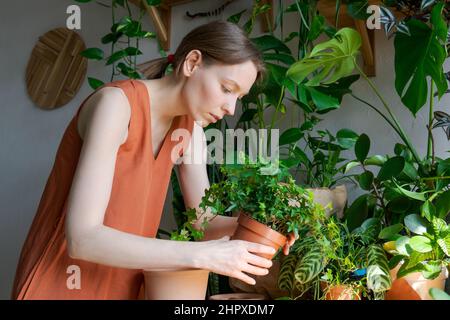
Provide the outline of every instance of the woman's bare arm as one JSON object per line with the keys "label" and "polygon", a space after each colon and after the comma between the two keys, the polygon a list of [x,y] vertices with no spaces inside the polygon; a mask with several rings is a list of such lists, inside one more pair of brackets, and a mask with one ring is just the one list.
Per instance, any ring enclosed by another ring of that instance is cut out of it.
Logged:
{"label": "woman's bare arm", "polygon": [[253,244],[245,241],[229,241],[225,239],[201,242],[184,242],[147,238],[113,229],[103,224],[105,212],[110,198],[117,153],[120,146],[125,141],[131,113],[129,103],[123,91],[117,88],[103,88],[89,99],[81,111],[87,115],[82,149],[69,196],[66,223],[66,238],[70,257],[110,266],[134,269],[149,269],[189,267],[203,268],[240,279],[248,283],[255,283],[245,272],[257,275],[265,275],[272,262],[251,253],[270,253],[274,250],[266,246]]}
{"label": "woman's bare arm", "polygon": [[[191,139],[188,147],[184,153],[183,156],[187,161],[178,165],[178,176],[180,183],[180,187],[183,195],[184,201],[186,207],[199,209],[199,205],[206,189],[210,188],[209,180],[207,175],[206,164],[207,157],[206,138],[203,130],[201,126],[195,123]],[[201,228],[199,227],[205,216],[210,221],[205,232],[205,236],[203,240],[219,239],[225,236],[232,236],[237,226],[237,217],[215,216],[211,214],[210,208],[207,208],[205,214],[197,221],[196,228]],[[193,160],[197,160],[202,163],[194,163]]]}

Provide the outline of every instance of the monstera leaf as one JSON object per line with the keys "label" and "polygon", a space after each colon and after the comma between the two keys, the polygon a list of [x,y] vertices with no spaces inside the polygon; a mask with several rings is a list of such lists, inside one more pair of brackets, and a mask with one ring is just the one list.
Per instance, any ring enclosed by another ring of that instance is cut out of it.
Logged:
{"label": "monstera leaf", "polygon": [[326,41],[315,46],[310,55],[292,65],[288,70],[286,75],[299,85],[309,75],[313,74],[306,84],[308,86],[317,86],[323,84],[328,84],[333,83],[341,78],[349,75],[353,72],[355,64],[355,58],[361,45],[361,38],[358,32],[350,28],[343,28],[336,33],[333,39]]}
{"label": "monstera leaf", "polygon": [[395,84],[396,90],[405,106],[415,115],[425,103],[428,95],[427,77],[430,76],[433,80],[438,90],[439,99],[444,94],[447,88],[447,83],[443,69],[443,64],[447,55],[445,45],[447,30],[446,24],[442,17],[443,4],[442,3],[435,6],[432,11],[431,18],[431,23],[432,27],[421,21],[414,19],[409,20],[406,24],[411,34],[397,33],[394,43],[395,49],[395,74],[396,72]]}

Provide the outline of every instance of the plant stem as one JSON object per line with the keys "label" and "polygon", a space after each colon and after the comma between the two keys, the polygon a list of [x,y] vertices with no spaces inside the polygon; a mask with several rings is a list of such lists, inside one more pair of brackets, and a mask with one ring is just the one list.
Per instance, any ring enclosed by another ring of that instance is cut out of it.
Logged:
{"label": "plant stem", "polygon": [[407,135],[404,131],[394,114],[391,111],[388,105],[377,89],[373,83],[365,74],[361,69],[357,63],[355,58],[354,60],[354,64],[356,68],[363,78],[367,81],[369,85],[380,100],[390,116],[395,125],[395,127],[399,130],[395,130],[399,133],[400,137],[405,143],[412,153],[417,163],[421,166],[421,162],[417,152],[410,141],[410,140]]}
{"label": "plant stem", "polygon": [[432,177],[420,178],[420,180],[437,180],[450,179],[450,176],[438,176],[436,177]]}
{"label": "plant stem", "polygon": [[[281,104],[284,97],[285,87],[286,86],[282,86],[281,88],[281,92],[278,100],[274,115],[273,114],[271,124],[270,126],[270,130],[273,128],[275,121],[275,119]],[[269,139],[270,137],[270,132],[269,130]]]}
{"label": "plant stem", "polygon": [[386,120],[391,127],[395,130],[397,134],[401,136],[401,135],[400,131],[399,131],[391,120],[384,115],[381,111],[371,104],[364,100],[358,97],[352,93],[351,96],[357,100],[365,104],[371,108],[375,111]]}
{"label": "plant stem", "polygon": [[433,111],[434,97],[434,83],[433,79],[430,79],[430,93],[429,114],[429,120],[427,128],[428,129],[427,150],[427,158],[428,160],[431,156],[432,158],[432,162],[434,165],[434,144],[432,134]]}

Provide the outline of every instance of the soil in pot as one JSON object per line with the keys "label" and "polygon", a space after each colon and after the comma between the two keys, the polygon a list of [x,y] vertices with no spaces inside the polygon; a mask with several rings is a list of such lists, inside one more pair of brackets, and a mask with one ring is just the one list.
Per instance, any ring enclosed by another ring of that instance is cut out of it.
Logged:
{"label": "soil in pot", "polygon": [[[246,214],[240,213],[238,220],[238,225],[231,239],[234,240],[243,240],[262,244],[273,247],[277,251],[285,245],[287,238],[280,233],[261,223],[250,217]],[[272,259],[274,256],[274,254],[259,254],[268,259]]]}

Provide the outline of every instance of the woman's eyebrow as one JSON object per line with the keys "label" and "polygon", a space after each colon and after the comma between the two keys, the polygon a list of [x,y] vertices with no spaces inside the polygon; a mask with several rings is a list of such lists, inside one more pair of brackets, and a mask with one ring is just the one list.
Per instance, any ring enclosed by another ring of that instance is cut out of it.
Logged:
{"label": "woman's eyebrow", "polygon": [[[241,87],[239,86],[237,82],[229,78],[225,78],[225,80],[230,82],[240,91],[241,91]],[[245,95],[249,94],[247,93],[249,92],[245,93],[243,94]]]}

